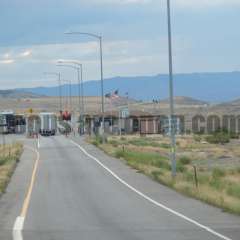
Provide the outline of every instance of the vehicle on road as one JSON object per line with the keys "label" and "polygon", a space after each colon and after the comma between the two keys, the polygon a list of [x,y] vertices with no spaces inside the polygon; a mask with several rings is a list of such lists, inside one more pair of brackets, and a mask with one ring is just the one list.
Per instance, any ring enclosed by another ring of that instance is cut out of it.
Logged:
{"label": "vehicle on road", "polygon": [[55,114],[54,113],[50,113],[44,112],[39,114],[41,123],[40,130],[40,134],[43,136],[51,136],[56,134],[57,130],[57,118]]}
{"label": "vehicle on road", "polygon": [[26,120],[24,115],[22,114],[19,114],[15,115],[15,133],[21,134],[26,132]]}
{"label": "vehicle on road", "polygon": [[1,133],[7,134],[10,133],[15,133],[15,119],[14,112],[12,111],[2,111],[4,112],[0,112],[0,123]]}

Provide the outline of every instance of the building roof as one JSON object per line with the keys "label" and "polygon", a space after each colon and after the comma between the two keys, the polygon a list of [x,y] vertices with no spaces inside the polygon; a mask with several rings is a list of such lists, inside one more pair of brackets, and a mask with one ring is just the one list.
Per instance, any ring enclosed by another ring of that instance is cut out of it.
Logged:
{"label": "building roof", "polygon": [[[148,112],[136,110],[130,110],[130,112],[129,113],[131,118],[138,117],[153,117],[153,115]],[[107,117],[111,117],[118,118],[119,116],[119,111],[113,110],[115,111],[106,111],[104,114],[105,119]],[[100,112],[96,112],[92,113],[89,113],[84,116],[92,118],[98,117],[101,117],[102,115],[102,113]]]}

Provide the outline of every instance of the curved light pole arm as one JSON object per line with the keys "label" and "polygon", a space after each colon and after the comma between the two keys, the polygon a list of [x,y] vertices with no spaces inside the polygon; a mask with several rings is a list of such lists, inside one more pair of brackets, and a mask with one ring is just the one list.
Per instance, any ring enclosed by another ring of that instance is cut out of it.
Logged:
{"label": "curved light pole arm", "polygon": [[102,37],[96,34],[89,33],[85,32],[69,31],[70,32],[65,32],[65,34],[71,35],[71,34],[75,35],[73,34],[85,35],[93,37],[100,39]]}
{"label": "curved light pole arm", "polygon": [[[74,35],[74,34],[81,35],[85,35],[93,37],[98,39],[99,41],[100,55],[100,59],[101,75],[101,95],[102,101],[102,123],[103,135],[105,131],[105,126],[104,121],[105,123],[104,114],[104,94],[103,77],[103,60],[102,43],[102,36],[97,35],[92,33],[85,32],[71,31],[69,32],[65,32],[65,34]],[[104,139],[103,140],[104,142]]]}

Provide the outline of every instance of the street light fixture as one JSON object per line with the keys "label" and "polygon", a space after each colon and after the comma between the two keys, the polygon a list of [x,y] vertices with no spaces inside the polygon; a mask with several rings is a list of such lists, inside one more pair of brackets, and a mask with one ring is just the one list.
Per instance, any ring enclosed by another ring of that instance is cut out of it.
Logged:
{"label": "street light fixture", "polygon": [[170,8],[171,8],[170,4],[170,0],[167,0],[167,12],[168,32],[168,44],[169,64],[169,88],[170,108],[170,126],[171,146],[171,155],[172,173],[172,177],[175,177],[176,175],[176,140],[175,133],[174,114],[174,108],[173,89],[173,71],[172,44],[171,22],[171,12]]}
{"label": "street light fixture", "polygon": [[[99,42],[100,58],[101,77],[101,92],[102,108],[102,124],[103,136],[105,132],[104,115],[104,94],[103,77],[103,60],[102,43],[102,36],[90,33],[84,32],[76,32],[72,31],[70,32],[65,32],[65,34],[73,35],[77,34],[78,35],[84,35],[96,38]],[[103,140],[104,142],[104,137]]]}
{"label": "street light fixture", "polygon": [[[79,112],[80,116],[79,121],[83,124],[84,120],[84,106],[83,89],[83,85],[82,68],[82,64],[76,62],[77,66],[62,64],[57,64],[57,66],[62,67],[67,67],[72,68],[76,70],[77,70],[78,80],[78,92],[79,108]],[[84,125],[82,125],[83,126],[79,128],[80,132],[78,133],[84,133]],[[81,75],[81,90],[82,100],[81,102],[80,93],[80,76]],[[67,62],[66,60],[66,63],[74,63],[72,62]],[[57,61],[60,62],[64,62],[62,61]],[[81,70],[81,74],[80,74],[80,70]]]}
{"label": "street light fixture", "polygon": [[54,75],[58,77],[59,91],[59,102],[60,114],[62,111],[62,97],[61,82],[61,76],[60,72],[44,72],[45,75]]}
{"label": "street light fixture", "polygon": [[[58,65],[56,66],[61,66],[73,68],[77,70],[78,76],[78,90],[79,106],[80,110],[79,108],[80,115],[84,116],[84,94],[83,77],[83,65],[77,61],[73,60],[59,60],[57,61]],[[70,64],[74,64],[78,66],[69,65],[66,65],[65,63]],[[80,84],[81,86],[81,90],[80,89]],[[81,99],[80,100],[80,96],[81,94]],[[81,92],[80,94],[80,90]]]}

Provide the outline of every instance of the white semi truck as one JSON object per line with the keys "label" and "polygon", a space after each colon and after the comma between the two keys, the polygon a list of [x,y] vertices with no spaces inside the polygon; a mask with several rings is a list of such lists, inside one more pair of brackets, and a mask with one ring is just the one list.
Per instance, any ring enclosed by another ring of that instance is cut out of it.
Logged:
{"label": "white semi truck", "polygon": [[55,114],[54,113],[50,113],[44,112],[39,114],[41,123],[40,132],[41,135],[44,136],[48,136],[55,135],[57,131],[57,118]]}
{"label": "white semi truck", "polygon": [[14,112],[10,110],[5,110],[7,111],[0,112],[0,129],[1,133],[14,133],[15,131],[15,117]]}

